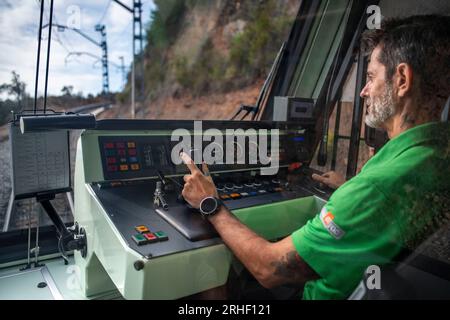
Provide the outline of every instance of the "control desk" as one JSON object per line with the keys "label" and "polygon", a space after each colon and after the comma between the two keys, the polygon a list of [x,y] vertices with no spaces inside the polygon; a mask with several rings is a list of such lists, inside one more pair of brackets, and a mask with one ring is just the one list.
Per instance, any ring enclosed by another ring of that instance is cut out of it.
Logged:
{"label": "control desk", "polygon": [[[75,253],[76,264],[79,268],[82,288],[87,297],[117,288],[126,299],[177,299],[226,284],[233,256],[223,243],[212,226],[198,211],[189,207],[181,196],[184,175],[188,173],[186,167],[177,156],[181,147],[190,153],[196,163],[211,153],[215,160],[209,168],[222,200],[238,219],[266,239],[275,240],[285,237],[299,228],[318,213],[330,194],[330,190],[322,188],[312,181],[311,175],[314,171],[307,166],[312,156],[313,123],[296,124],[271,122],[205,121],[200,122],[187,121],[138,120],[101,120],[95,130],[84,131],[78,141],[75,174],[75,221],[87,232],[87,254]],[[155,191],[163,197],[164,205],[155,200]]]}

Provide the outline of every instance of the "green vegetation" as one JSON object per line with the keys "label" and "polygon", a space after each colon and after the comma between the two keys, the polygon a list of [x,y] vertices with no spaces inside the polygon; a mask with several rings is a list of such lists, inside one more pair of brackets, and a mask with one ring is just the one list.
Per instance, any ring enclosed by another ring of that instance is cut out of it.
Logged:
{"label": "green vegetation", "polygon": [[271,1],[266,1],[263,5],[257,6],[251,14],[251,18],[244,31],[233,39],[229,61],[230,67],[232,71],[232,76],[239,76],[244,77],[248,80],[265,76],[273,62],[274,59],[294,19],[285,15],[273,16],[273,14],[276,10],[277,1]]}
{"label": "green vegetation", "polygon": [[[155,0],[156,8],[151,14],[152,22],[147,28],[147,45],[143,57],[139,57],[138,64],[144,59],[145,63],[145,82],[147,98],[151,99],[163,92],[173,92],[180,89],[196,96],[206,94],[211,91],[218,92],[225,92],[251,84],[266,76],[281,45],[287,36],[294,18],[282,10],[280,4],[277,0],[254,1],[241,1],[238,6],[233,0],[223,6],[233,9],[222,12],[216,27],[218,31],[228,23],[238,20],[246,22],[243,30],[235,35],[228,44],[227,50],[215,46],[214,36],[223,36],[215,31],[208,35],[195,56],[175,52],[173,46],[182,32],[192,22],[186,20],[187,14],[204,6],[212,7],[220,4],[211,4],[210,0]],[[126,101],[131,90],[129,83],[124,91],[117,97],[121,101]]]}

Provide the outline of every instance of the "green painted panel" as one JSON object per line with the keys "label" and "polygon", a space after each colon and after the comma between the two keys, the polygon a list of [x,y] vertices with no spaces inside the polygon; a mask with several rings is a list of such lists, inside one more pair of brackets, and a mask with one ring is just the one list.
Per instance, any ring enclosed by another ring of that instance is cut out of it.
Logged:
{"label": "green painted panel", "polygon": [[306,197],[260,206],[241,209],[233,211],[240,221],[246,225],[251,229],[263,237],[271,240],[287,236],[304,225],[307,221],[315,216],[321,209],[325,202],[319,198],[313,197]]}

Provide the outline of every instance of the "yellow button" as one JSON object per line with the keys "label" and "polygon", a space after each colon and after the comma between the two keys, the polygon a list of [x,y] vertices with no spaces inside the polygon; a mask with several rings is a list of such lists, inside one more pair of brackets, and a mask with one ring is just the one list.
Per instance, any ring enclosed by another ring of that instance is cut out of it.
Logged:
{"label": "yellow button", "polygon": [[136,231],[137,231],[141,233],[145,233],[149,232],[149,229],[145,226],[142,225],[140,226],[135,227]]}
{"label": "yellow button", "polygon": [[120,165],[120,171],[125,171],[129,170],[129,169],[128,165]]}
{"label": "yellow button", "polygon": [[135,148],[135,142],[128,142],[127,144],[128,148]]}
{"label": "yellow button", "polygon": [[131,169],[134,170],[139,170],[140,168],[139,164],[131,164]]}
{"label": "yellow button", "polygon": [[231,198],[227,195],[220,195],[220,198],[224,200],[227,199]]}

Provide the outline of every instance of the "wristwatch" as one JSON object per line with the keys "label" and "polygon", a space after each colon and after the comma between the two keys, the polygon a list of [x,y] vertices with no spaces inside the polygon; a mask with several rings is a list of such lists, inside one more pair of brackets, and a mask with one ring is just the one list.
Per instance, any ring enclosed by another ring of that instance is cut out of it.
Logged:
{"label": "wristwatch", "polygon": [[204,216],[208,217],[213,215],[219,211],[220,207],[224,205],[222,201],[222,200],[219,199],[211,196],[212,197],[207,197],[203,199],[200,203],[199,209],[203,216]]}

